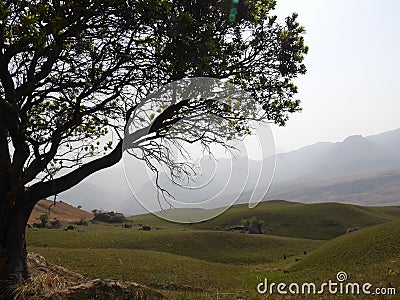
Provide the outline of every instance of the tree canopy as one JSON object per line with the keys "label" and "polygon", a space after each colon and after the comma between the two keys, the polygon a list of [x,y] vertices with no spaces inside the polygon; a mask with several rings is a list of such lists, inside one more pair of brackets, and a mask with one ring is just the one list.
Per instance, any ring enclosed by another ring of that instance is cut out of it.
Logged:
{"label": "tree canopy", "polygon": [[[0,6],[0,276],[13,273],[20,264],[16,258],[21,254],[18,250],[13,258],[1,250],[19,242],[10,235],[11,218],[19,215],[18,228],[25,224],[33,207],[39,200],[72,187],[94,172],[112,165],[121,160],[123,132],[133,110],[149,93],[164,85],[183,78],[198,77],[224,78],[248,92],[259,105],[265,119],[283,126],[291,113],[300,110],[300,101],[294,98],[298,90],[292,81],[306,70],[303,61],[307,48],[304,43],[304,29],[297,21],[295,13],[280,24],[273,12],[276,3],[272,0],[127,0],[90,0],[86,1],[70,0],[3,0]],[[154,119],[154,132],[161,132],[177,121],[184,110],[200,108],[205,102],[192,103],[182,107],[172,105]],[[225,107],[218,110],[222,116],[233,112]],[[232,125],[240,131],[246,128],[234,121]]]}

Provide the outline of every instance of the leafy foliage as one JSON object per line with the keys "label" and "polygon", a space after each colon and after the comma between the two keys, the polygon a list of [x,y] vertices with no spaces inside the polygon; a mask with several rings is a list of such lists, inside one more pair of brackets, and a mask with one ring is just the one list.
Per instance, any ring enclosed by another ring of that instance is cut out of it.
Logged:
{"label": "leafy foliage", "polygon": [[45,226],[48,221],[48,215],[47,213],[45,214],[40,215],[40,216],[39,218],[43,226]]}
{"label": "leafy foliage", "polygon": [[[294,14],[281,25],[272,13],[276,1],[254,0],[241,1],[221,0],[89,0],[84,2],[76,0],[5,0],[0,3],[0,264],[0,278],[24,270],[27,277],[24,244],[24,221],[39,200],[69,189],[94,172],[112,166],[122,158],[122,136],[132,113],[147,95],[164,85],[187,77],[216,77],[237,85],[255,99],[257,110],[265,121],[284,125],[289,114],[300,109],[300,102],[293,98],[297,91],[292,79],[305,72],[303,57],[307,51],[303,38],[304,30],[298,23]],[[161,135],[184,117],[190,117],[203,110],[216,113],[227,123],[225,138],[235,138],[248,134],[248,122],[253,116],[245,114],[241,102],[220,104],[204,99],[163,106],[157,116],[148,110],[149,118],[153,120],[150,134],[160,139],[169,138]],[[18,222],[18,233],[9,231],[8,224]],[[157,157],[159,148],[147,152]],[[206,146],[214,140],[208,136],[204,141]],[[217,141],[223,144],[224,130]]]}
{"label": "leafy foliage", "polygon": [[246,227],[250,228],[250,229],[255,231],[256,232],[260,233],[262,232],[262,228],[264,224],[264,222],[263,220],[259,220],[256,216],[252,216],[251,218],[247,219],[243,219],[241,223]]}
{"label": "leafy foliage", "polygon": [[[299,101],[292,99],[297,90],[291,80],[299,74],[304,74],[303,56],[307,51],[303,38],[304,28],[297,23],[295,15],[287,18],[284,24],[279,24],[271,13],[276,1],[187,1],[157,0],[136,2],[119,0],[107,1],[90,0],[83,5],[80,1],[20,1],[3,1],[0,6],[0,69],[0,109],[2,134],[6,134],[15,149],[14,161],[18,158],[20,164],[13,164],[17,177],[11,185],[25,185],[41,175],[42,181],[50,180],[60,169],[81,166],[93,155],[107,153],[116,147],[116,142],[125,125],[126,113],[151,91],[162,85],[184,77],[203,76],[226,78],[248,91],[264,107],[266,119],[283,125],[288,118],[288,114],[299,110]],[[245,126],[231,123],[240,130],[246,130]],[[235,16],[234,20],[228,16],[233,12]]]}

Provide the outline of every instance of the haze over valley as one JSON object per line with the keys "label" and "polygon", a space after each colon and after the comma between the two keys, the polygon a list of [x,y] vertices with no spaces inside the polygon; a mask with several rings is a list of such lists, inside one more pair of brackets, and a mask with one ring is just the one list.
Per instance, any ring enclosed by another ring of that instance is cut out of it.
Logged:
{"label": "haze over valley", "polygon": [[[339,202],[366,205],[399,205],[400,187],[400,129],[365,137],[359,135],[351,136],[338,143],[321,142],[293,151],[276,155],[276,168],[272,184],[264,199],[281,199],[308,203],[315,202]],[[262,162],[239,157],[233,160],[222,158],[215,162],[206,157],[200,163],[202,173],[197,182],[192,183],[191,187],[200,187],[195,189],[182,188],[171,182],[165,173],[160,173],[160,185],[171,193],[176,199],[189,202],[202,201],[214,197],[215,201],[206,208],[212,208],[230,205],[236,198],[238,203],[246,203],[254,191],[257,197],[264,195],[270,183],[272,161],[269,157]],[[74,188],[58,196],[61,199],[76,206],[81,205],[87,210],[97,209],[122,211],[127,214],[137,214],[147,212],[134,198],[126,182],[121,163],[115,167],[98,172]],[[144,203],[151,202],[156,205],[157,191],[152,181],[146,180],[146,176],[138,176],[137,186],[133,189]],[[261,165],[264,168],[260,176]]]}

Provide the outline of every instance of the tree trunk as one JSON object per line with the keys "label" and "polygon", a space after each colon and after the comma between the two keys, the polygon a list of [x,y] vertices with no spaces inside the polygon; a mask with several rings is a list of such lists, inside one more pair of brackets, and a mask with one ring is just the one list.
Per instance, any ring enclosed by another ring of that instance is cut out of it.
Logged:
{"label": "tree trunk", "polygon": [[2,209],[0,223],[0,292],[14,283],[20,283],[29,278],[29,274],[27,266],[27,257],[25,233],[26,225],[33,207],[26,205],[22,205],[26,201],[15,201],[13,207],[8,210],[3,207]]}

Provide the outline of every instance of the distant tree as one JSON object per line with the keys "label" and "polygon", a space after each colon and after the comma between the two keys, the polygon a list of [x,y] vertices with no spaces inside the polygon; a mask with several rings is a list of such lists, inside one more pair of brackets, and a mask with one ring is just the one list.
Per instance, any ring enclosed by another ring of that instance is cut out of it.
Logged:
{"label": "distant tree", "polygon": [[48,222],[48,214],[41,214],[39,218],[43,226],[45,226]]}
{"label": "distant tree", "polygon": [[252,218],[242,220],[242,225],[248,228],[254,232],[261,233],[262,233],[262,228],[264,224],[264,221],[260,220],[255,216],[250,217]]}
{"label": "distant tree", "polygon": [[92,212],[94,216],[95,216],[99,215],[103,213],[103,211],[99,209],[93,209]]}
{"label": "distant tree", "polygon": [[94,219],[96,221],[104,222],[109,223],[122,223],[126,221],[126,220],[125,216],[121,213],[109,212],[96,212]]}
{"label": "distant tree", "polygon": [[[296,22],[296,15],[288,17],[281,25],[271,13],[275,5],[274,0],[252,0],[242,1],[220,0],[157,0],[149,1],[113,0],[62,1],[48,0],[5,0],[0,2],[0,280],[12,278],[18,281],[28,278],[25,233],[26,223],[37,201],[71,188],[93,173],[117,163],[122,157],[122,135],[133,110],[144,97],[164,84],[183,78],[198,76],[225,78],[251,94],[258,104],[257,111],[266,121],[284,125],[290,113],[300,110],[300,102],[293,96],[298,92],[292,80],[305,72],[303,57],[307,50],[303,40],[304,29]],[[218,136],[220,144],[225,138],[235,138],[248,132],[247,122],[254,116],[244,113],[239,101],[238,107],[208,99],[199,99],[161,108],[161,114],[154,119],[147,137],[149,143],[141,148],[145,157],[157,157],[157,151],[147,148],[152,139],[169,138],[164,134],[184,116],[207,112],[216,114],[225,120],[227,130]],[[205,145],[214,140],[210,135],[201,135]],[[113,131],[114,140],[107,139]]]}

